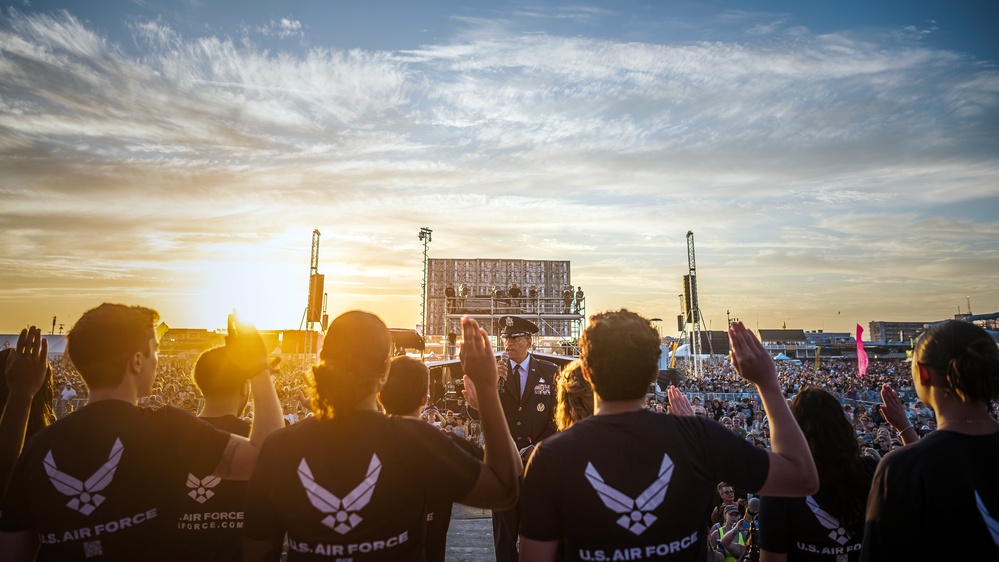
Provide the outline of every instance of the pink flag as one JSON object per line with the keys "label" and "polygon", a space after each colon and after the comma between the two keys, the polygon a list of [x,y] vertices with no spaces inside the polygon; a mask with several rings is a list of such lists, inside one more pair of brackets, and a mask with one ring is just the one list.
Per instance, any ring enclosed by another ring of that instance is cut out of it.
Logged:
{"label": "pink flag", "polygon": [[864,345],[862,339],[863,329],[858,323],[856,334],[856,349],[858,364],[858,377],[863,377],[868,369],[869,361],[868,356],[864,348]]}

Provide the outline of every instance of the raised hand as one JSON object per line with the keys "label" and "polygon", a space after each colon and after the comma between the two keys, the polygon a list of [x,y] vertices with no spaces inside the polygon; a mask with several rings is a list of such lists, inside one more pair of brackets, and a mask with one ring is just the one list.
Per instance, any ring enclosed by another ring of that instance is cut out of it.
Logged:
{"label": "raised hand", "polygon": [[462,320],[463,341],[460,346],[459,358],[464,371],[478,389],[496,388],[498,379],[496,362],[488,335],[472,317],[464,316]]}
{"label": "raised hand", "polygon": [[19,393],[31,398],[40,390],[45,380],[47,369],[47,340],[41,337],[41,332],[39,328],[33,326],[21,331],[16,346],[8,356],[5,366],[5,378],[11,393]]}
{"label": "raised hand", "polygon": [[773,384],[777,384],[775,364],[767,351],[754,333],[746,328],[742,322],[734,322],[729,330],[729,334],[731,345],[731,361],[738,374],[743,378],[759,386]]}
{"label": "raised hand", "polygon": [[881,390],[881,395],[883,403],[882,413],[886,420],[898,431],[904,430],[911,425],[905,413],[905,409],[900,398],[890,385],[884,384]]}
{"label": "raised hand", "polygon": [[479,404],[474,384],[467,374],[463,376],[464,384],[464,389],[462,392],[468,407],[478,411],[479,407]]}
{"label": "raised hand", "polygon": [[671,385],[667,390],[669,405],[667,409],[669,413],[681,416],[690,416],[694,415],[694,411],[688,400],[679,389]]}
{"label": "raised hand", "polygon": [[232,314],[228,315],[228,333],[225,339],[227,355],[233,363],[249,377],[256,375],[268,367],[267,360],[267,351],[262,337],[252,323],[246,323],[239,321],[237,313],[234,309]]}

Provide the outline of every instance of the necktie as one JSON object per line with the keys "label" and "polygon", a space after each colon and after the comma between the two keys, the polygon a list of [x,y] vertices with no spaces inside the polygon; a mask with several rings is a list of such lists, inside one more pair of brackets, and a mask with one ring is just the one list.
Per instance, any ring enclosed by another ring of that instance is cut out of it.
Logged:
{"label": "necktie", "polygon": [[512,381],[514,386],[514,394],[519,400],[521,397],[521,393],[520,372],[521,368],[520,365],[515,365],[513,375]]}

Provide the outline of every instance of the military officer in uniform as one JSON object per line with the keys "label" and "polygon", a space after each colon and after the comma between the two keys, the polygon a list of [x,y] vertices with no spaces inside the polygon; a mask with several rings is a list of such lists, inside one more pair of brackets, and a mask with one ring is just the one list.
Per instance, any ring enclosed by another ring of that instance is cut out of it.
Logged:
{"label": "military officer in uniform", "polygon": [[[500,399],[507,422],[517,447],[525,459],[539,442],[557,432],[554,414],[557,401],[557,388],[556,381],[558,367],[553,363],[536,358],[529,352],[532,346],[532,334],[539,332],[538,326],[524,318],[505,316],[499,319],[502,330],[501,335],[508,360],[501,359],[498,364],[498,373],[500,377]],[[492,512],[493,534],[497,562],[514,561],[518,558],[517,541],[519,529],[519,508]]]}

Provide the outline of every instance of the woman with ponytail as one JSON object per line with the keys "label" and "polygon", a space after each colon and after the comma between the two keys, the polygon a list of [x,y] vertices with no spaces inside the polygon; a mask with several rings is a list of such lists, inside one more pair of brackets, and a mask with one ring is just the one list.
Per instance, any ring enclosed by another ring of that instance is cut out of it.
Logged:
{"label": "woman with ponytail", "polygon": [[890,453],[879,464],[868,501],[862,559],[870,561],[889,560],[999,560],[999,430],[999,423],[990,414],[990,402],[999,398],[999,348],[987,331],[964,321],[950,320],[935,325],[922,335],[915,347],[912,364],[914,386],[920,399],[935,411],[938,429],[917,442]]}
{"label": "woman with ponytail", "polygon": [[464,339],[460,354],[466,385],[477,397],[485,446],[485,461],[479,461],[434,427],[415,418],[382,415],[376,395],[386,381],[391,363],[392,342],[388,329],[376,315],[352,310],[331,322],[319,359],[308,382],[312,407],[316,416],[273,434],[265,443],[248,488],[244,548],[244,560],[278,560],[286,533],[289,560],[423,560],[427,496],[484,508],[507,508],[515,503],[521,463],[505,422],[496,389],[498,378],[492,350],[486,332],[467,316],[462,322]]}

